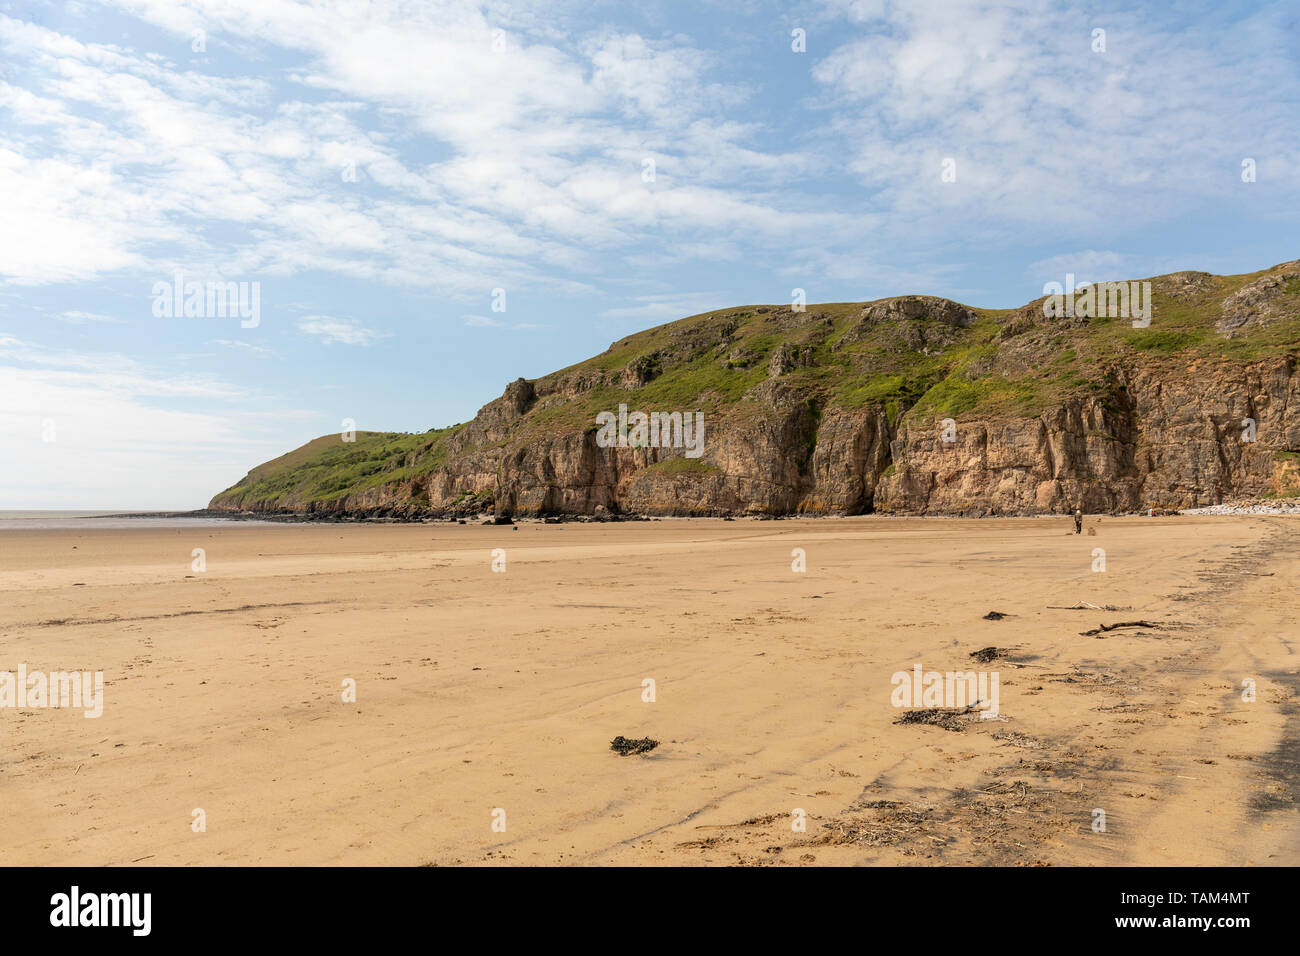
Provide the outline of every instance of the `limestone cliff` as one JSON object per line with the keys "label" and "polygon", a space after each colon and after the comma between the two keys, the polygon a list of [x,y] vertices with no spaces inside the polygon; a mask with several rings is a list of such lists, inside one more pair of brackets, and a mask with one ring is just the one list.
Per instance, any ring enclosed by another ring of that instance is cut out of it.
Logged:
{"label": "limestone cliff", "polygon": [[[369,516],[601,514],[683,515],[892,513],[998,515],[1183,507],[1300,492],[1300,375],[1300,261],[1252,274],[1224,277],[1185,272],[1152,279],[1151,325],[1136,329],[1127,317],[1045,316],[1041,300],[1013,310],[981,310],[926,295],[791,309],[759,306],[703,314],[630,336],[591,360],[534,381],[516,380],[470,422],[421,434],[361,433],[352,441],[328,435],[259,468],[211,501],[214,510]],[[703,413],[705,427],[697,458],[686,449],[638,443],[630,425],[627,447],[608,447],[597,416],[635,413]]]}

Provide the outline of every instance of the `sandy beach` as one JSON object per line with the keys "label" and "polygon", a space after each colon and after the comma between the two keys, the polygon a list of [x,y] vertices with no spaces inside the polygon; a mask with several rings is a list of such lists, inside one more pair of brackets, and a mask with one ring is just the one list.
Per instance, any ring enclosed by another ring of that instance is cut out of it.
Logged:
{"label": "sandy beach", "polygon": [[[670,520],[612,524],[244,525],[0,531],[0,671],[103,671],[103,716],[56,708],[0,708],[0,862],[7,864],[219,864],[1274,865],[1299,865],[1300,658],[1296,652],[1299,517],[1088,518],[1081,536],[1063,519]],[[945,726],[897,722],[891,674],[924,670],[997,672],[1001,697],[996,720],[967,715]],[[609,749],[616,735],[660,741],[650,753],[622,757]],[[989,646],[999,650],[986,664],[969,655]],[[1102,624],[1147,623],[1084,636]],[[1117,610],[1063,609],[1084,602]]]}

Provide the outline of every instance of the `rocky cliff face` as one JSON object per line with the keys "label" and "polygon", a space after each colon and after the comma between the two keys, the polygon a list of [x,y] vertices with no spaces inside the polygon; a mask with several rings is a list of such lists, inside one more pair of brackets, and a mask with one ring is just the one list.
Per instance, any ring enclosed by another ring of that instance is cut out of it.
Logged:
{"label": "rocky cliff face", "polygon": [[1293,356],[1244,367],[1210,366],[1116,374],[1111,392],[1103,396],[1068,400],[1030,419],[961,421],[952,442],[942,442],[936,429],[909,422],[892,444],[896,471],[883,481],[878,503],[882,510],[911,513],[1000,515],[1058,513],[1081,507],[1088,512],[1127,512],[1152,507],[1179,508],[1221,503],[1228,498],[1255,498],[1296,492],[1286,453],[1300,444],[1300,383]]}
{"label": "rocky cliff face", "polygon": [[[1038,302],[1015,310],[977,310],[934,297],[908,296],[873,303],[810,307],[807,312],[761,307],[695,317],[616,342],[605,355],[536,381],[517,380],[467,424],[421,436],[365,435],[352,446],[324,440],[259,469],[211,502],[214,509],[361,515],[572,514],[716,515],[889,513],[1000,515],[1177,508],[1296,492],[1300,441],[1300,264],[1288,263],[1251,276],[1221,277],[1189,272],[1156,278],[1151,327],[1134,330],[1124,318],[1045,318]],[[608,447],[596,423],[600,411],[617,412],[620,404],[632,412],[702,412],[706,423],[701,456],[637,441],[630,420],[628,445]]]}

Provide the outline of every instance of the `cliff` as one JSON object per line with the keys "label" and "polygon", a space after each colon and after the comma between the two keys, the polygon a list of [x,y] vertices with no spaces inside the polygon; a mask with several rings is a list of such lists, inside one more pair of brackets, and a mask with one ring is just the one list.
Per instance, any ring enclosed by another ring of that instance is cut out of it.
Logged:
{"label": "cliff", "polygon": [[[354,441],[327,435],[260,467],[211,501],[212,510],[367,516],[602,514],[686,515],[890,513],[1000,515],[1177,508],[1300,493],[1300,260],[1250,275],[1225,276],[1186,272],[1151,278],[1150,325],[1136,329],[1127,317],[1045,313],[1042,299],[1017,309],[978,309],[929,296],[906,296],[865,303],[743,307],[694,316],[624,338],[597,357],[533,381],[518,379],[467,423],[419,434],[358,433]],[[633,413],[702,413],[703,440],[649,444]],[[609,446],[621,405],[629,444]]]}

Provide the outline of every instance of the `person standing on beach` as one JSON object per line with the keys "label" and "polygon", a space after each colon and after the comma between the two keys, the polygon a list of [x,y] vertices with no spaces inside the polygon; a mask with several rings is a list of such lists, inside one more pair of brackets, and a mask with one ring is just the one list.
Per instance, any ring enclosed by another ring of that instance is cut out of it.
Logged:
{"label": "person standing on beach", "polygon": [[1075,534],[1081,534],[1083,516],[1080,509],[1076,508],[1074,515]]}

